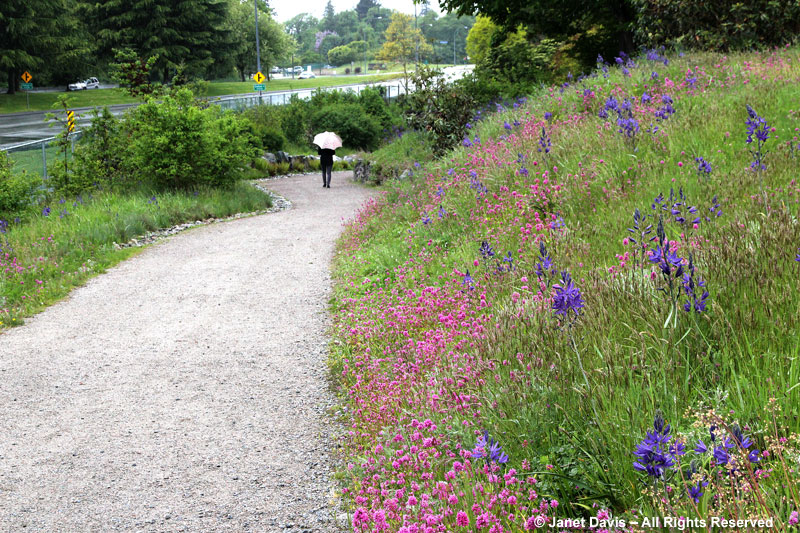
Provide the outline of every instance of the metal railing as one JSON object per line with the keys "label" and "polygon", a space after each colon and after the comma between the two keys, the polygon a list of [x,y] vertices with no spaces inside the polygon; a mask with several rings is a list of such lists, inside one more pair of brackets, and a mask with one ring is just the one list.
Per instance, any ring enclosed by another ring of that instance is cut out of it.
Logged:
{"label": "metal railing", "polygon": [[[44,179],[48,179],[47,166],[49,161],[53,161],[57,154],[58,150],[53,144],[56,137],[49,137],[44,139],[29,141],[0,149],[8,153],[17,168],[40,174]],[[305,100],[310,99],[314,92],[324,88],[317,88],[281,93],[252,94],[220,98],[207,98],[206,101],[227,110],[242,111],[247,108],[259,105],[288,105],[293,95]],[[384,99],[394,99],[405,92],[402,84],[392,85],[359,86],[336,88],[336,90],[359,93],[365,87],[383,87],[385,90]],[[82,131],[76,131],[70,134],[71,144],[71,152],[74,152],[75,144],[82,136]]]}
{"label": "metal railing", "polygon": [[[57,137],[48,137],[48,138],[21,143],[10,147],[2,148],[15,163],[15,168],[29,171],[30,172],[40,174],[44,179],[48,179],[47,168],[48,162],[55,161],[60,149],[54,143]],[[82,131],[78,130],[70,134],[70,154],[74,153],[76,143],[82,136]]]}

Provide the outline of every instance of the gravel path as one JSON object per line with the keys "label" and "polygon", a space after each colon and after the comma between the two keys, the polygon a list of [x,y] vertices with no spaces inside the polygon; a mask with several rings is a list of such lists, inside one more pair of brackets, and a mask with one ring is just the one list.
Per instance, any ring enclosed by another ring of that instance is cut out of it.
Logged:
{"label": "gravel path", "polygon": [[269,188],[292,201],[292,210],[197,228],[150,247],[73,292],[69,298],[0,336],[0,531],[334,531],[329,428],[323,414],[333,401],[325,380],[327,305],[330,291],[329,260],[343,218],[349,218],[370,193],[347,179],[352,173],[334,173],[332,189],[323,189],[317,175],[270,181]]}

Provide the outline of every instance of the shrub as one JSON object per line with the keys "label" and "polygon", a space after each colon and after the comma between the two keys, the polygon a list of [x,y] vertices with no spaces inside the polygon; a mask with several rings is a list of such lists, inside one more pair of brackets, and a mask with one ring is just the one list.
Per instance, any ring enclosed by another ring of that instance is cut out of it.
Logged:
{"label": "shrub", "polygon": [[406,118],[410,127],[417,130],[430,132],[433,137],[434,152],[440,155],[463,140],[466,130],[466,124],[471,120],[476,101],[467,92],[447,83],[440,72],[423,67],[411,76],[415,91],[407,95],[404,104],[406,111]]}
{"label": "shrub", "polygon": [[0,217],[4,218],[21,210],[32,203],[39,180],[33,176],[24,171],[14,172],[12,162],[8,157],[5,151],[0,151]]}
{"label": "shrub", "polygon": [[121,121],[113,116],[106,106],[102,112],[93,111],[94,116],[91,125],[85,129],[80,142],[76,147],[74,157],[73,171],[68,182],[60,180],[58,171],[53,175],[55,187],[59,192],[70,195],[74,195],[86,190],[104,186],[116,187],[125,184],[129,176],[122,175],[123,160],[127,157],[128,145],[120,136]]}
{"label": "shrub", "polygon": [[363,107],[357,104],[334,104],[323,108],[313,114],[310,122],[314,131],[333,131],[338,133],[346,146],[368,150],[374,149],[379,142],[381,129],[377,119],[367,114]]}
{"label": "shrub", "polygon": [[349,67],[345,69],[345,74],[349,74],[351,73],[351,69]]}
{"label": "shrub", "polygon": [[289,173],[290,168],[290,164],[287,162],[280,162],[276,164],[276,175],[285,175]]}
{"label": "shrub", "polygon": [[725,0],[716,0],[709,2],[693,2],[685,0],[634,0],[633,4],[638,12],[634,30],[637,40],[642,44],[653,46],[668,44],[695,48],[716,50],[745,49],[783,44],[793,41],[800,32],[800,4],[787,0],[760,0],[733,3]]}
{"label": "shrub", "polygon": [[309,159],[308,162],[309,170],[312,171],[320,171],[321,167],[321,164],[319,159]]}
{"label": "shrub", "polygon": [[239,169],[255,156],[254,143],[251,137],[246,133],[247,125],[242,119],[215,106],[201,110],[195,103],[191,92],[183,88],[173,96],[165,96],[162,102],[149,101],[131,112],[126,127],[130,140],[130,159],[127,163],[159,189],[178,188],[188,188],[203,184],[213,186],[231,185],[237,177]]}

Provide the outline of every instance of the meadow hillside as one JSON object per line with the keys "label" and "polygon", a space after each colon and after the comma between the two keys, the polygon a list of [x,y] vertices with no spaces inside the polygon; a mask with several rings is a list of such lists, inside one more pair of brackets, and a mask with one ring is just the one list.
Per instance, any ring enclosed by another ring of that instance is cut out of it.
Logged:
{"label": "meadow hillside", "polygon": [[[788,47],[760,53],[671,55],[653,49],[639,57],[598,58],[598,70],[518,101],[499,103],[478,114],[461,146],[439,161],[416,163],[412,179],[388,185],[382,197],[366,205],[342,237],[336,259],[336,323],[331,365],[344,405],[345,496],[352,509],[354,531],[491,531],[556,530],[542,524],[553,519],[585,519],[598,530],[640,530],[644,516],[667,516],[694,519],[771,520],[775,531],[796,528],[800,506],[800,183],[800,49]],[[732,531],[759,530],[755,524],[741,522]]]}

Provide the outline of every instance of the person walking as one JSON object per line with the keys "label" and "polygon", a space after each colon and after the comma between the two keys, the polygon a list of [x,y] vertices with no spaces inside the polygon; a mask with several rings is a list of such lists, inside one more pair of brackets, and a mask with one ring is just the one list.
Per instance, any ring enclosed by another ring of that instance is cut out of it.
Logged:
{"label": "person walking", "polygon": [[333,164],[333,158],[336,148],[342,147],[342,139],[335,133],[326,131],[316,135],[313,140],[313,144],[317,145],[319,154],[323,180],[323,187],[330,188],[331,177]]}
{"label": "person walking", "polygon": [[323,187],[331,188],[330,187],[331,176],[333,164],[333,157],[336,150],[323,148],[318,148],[318,153],[320,156],[321,169],[322,171]]}

